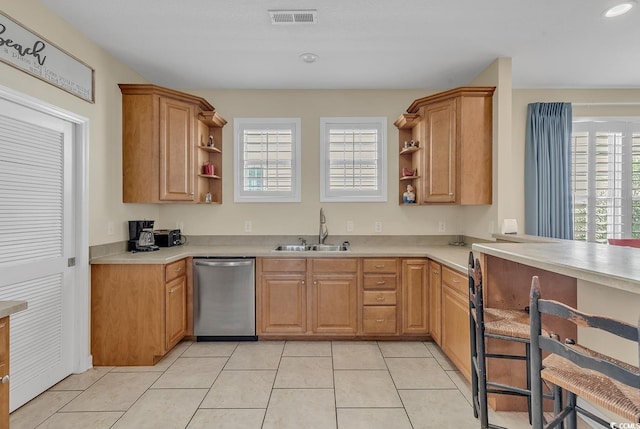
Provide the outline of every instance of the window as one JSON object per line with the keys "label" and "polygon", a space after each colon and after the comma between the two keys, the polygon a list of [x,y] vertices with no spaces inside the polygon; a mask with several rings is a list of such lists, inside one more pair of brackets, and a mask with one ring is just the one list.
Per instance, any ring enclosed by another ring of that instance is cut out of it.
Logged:
{"label": "window", "polygon": [[300,169],[300,126],[301,122],[299,118],[234,118],[234,143],[235,175],[234,202],[301,202],[300,191],[301,186]]}
{"label": "window", "polygon": [[588,120],[573,122],[572,145],[572,182],[574,217],[574,240],[606,243],[608,238],[640,238],[640,122],[622,121],[617,122]]}
{"label": "window", "polygon": [[387,201],[386,154],[386,128],[387,118],[379,117],[371,118],[321,118],[320,124],[321,142],[321,182],[320,201],[365,202],[382,202]]}

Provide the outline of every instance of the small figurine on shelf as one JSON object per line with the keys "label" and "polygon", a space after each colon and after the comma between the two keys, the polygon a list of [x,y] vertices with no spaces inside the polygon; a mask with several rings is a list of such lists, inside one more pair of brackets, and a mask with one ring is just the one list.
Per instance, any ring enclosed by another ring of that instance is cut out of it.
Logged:
{"label": "small figurine on shelf", "polygon": [[410,183],[408,186],[407,184],[406,192],[404,192],[403,197],[403,203],[406,204],[410,204],[415,203],[415,195],[413,186]]}
{"label": "small figurine on shelf", "polygon": [[207,146],[210,147],[214,147],[214,139],[212,135],[210,135],[209,138]]}

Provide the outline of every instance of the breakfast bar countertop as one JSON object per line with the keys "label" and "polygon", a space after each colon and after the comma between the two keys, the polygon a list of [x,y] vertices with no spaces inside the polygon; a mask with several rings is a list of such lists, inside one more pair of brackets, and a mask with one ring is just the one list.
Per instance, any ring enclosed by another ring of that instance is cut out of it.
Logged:
{"label": "breakfast bar countertop", "polygon": [[0,318],[3,318],[17,312],[27,309],[28,306],[27,301],[10,301],[0,300]]}
{"label": "breakfast bar countertop", "polygon": [[555,242],[543,243],[479,243],[473,244],[472,248],[475,252],[490,255],[514,262],[569,276],[578,279],[600,284],[640,295],[640,249],[634,248],[593,243],[588,243],[570,240],[560,240]]}

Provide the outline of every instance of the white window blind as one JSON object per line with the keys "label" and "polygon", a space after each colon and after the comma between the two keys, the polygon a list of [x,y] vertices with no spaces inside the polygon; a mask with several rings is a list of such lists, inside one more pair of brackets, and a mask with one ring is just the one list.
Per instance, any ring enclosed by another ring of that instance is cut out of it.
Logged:
{"label": "white window blind", "polygon": [[574,212],[574,238],[577,240],[606,243],[608,238],[640,238],[640,125],[632,122],[591,121],[573,123],[572,148],[572,181]]}
{"label": "white window blind", "polygon": [[386,170],[386,118],[321,118],[321,201],[387,201]]}
{"label": "white window blind", "polygon": [[300,120],[295,118],[260,118],[256,119],[242,118],[236,118],[234,122],[235,142],[235,174],[236,178],[234,195],[236,202],[300,202]]}

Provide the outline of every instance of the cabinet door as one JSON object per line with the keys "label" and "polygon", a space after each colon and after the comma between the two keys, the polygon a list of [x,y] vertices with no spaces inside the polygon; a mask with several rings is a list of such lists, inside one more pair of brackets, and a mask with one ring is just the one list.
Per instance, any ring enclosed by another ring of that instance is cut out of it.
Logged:
{"label": "cabinet door", "polygon": [[424,201],[434,203],[455,203],[457,153],[456,152],[457,133],[456,122],[456,100],[452,99],[435,104],[425,108],[425,124],[427,168],[427,174],[425,178],[425,190]]}
{"label": "cabinet door", "polygon": [[305,333],[307,329],[307,305],[306,278],[304,274],[287,275],[283,274],[263,274],[261,278],[260,290],[261,296],[261,333],[289,333],[298,334]]}
{"label": "cabinet door", "polygon": [[[0,319],[0,379],[6,375],[9,375],[9,316]],[[9,428],[9,383],[0,383],[0,428]]]}
{"label": "cabinet door", "polygon": [[166,284],[166,326],[165,345],[167,351],[177,344],[185,335],[186,331],[186,280],[186,276],[182,276],[173,280]]}
{"label": "cabinet door", "polygon": [[[160,96],[160,201],[195,201],[195,176],[194,167],[195,161],[194,157],[195,145],[195,124],[196,116],[195,107],[191,104]],[[156,160],[149,159],[150,164]]]}
{"label": "cabinet door", "polygon": [[445,283],[442,287],[442,349],[468,380],[470,380],[470,337],[469,330],[468,299]]}
{"label": "cabinet door", "polygon": [[428,278],[427,274],[428,262],[425,258],[424,260],[403,260],[402,265],[402,332],[409,334],[427,334],[429,330],[428,321]]}
{"label": "cabinet door", "polygon": [[441,272],[441,265],[438,263],[433,261],[429,261],[429,320],[430,332],[433,339],[438,345],[441,345],[441,322],[442,295]]}
{"label": "cabinet door", "polygon": [[312,299],[312,329],[314,333],[332,333],[355,334],[357,330],[357,274],[313,274]]}

